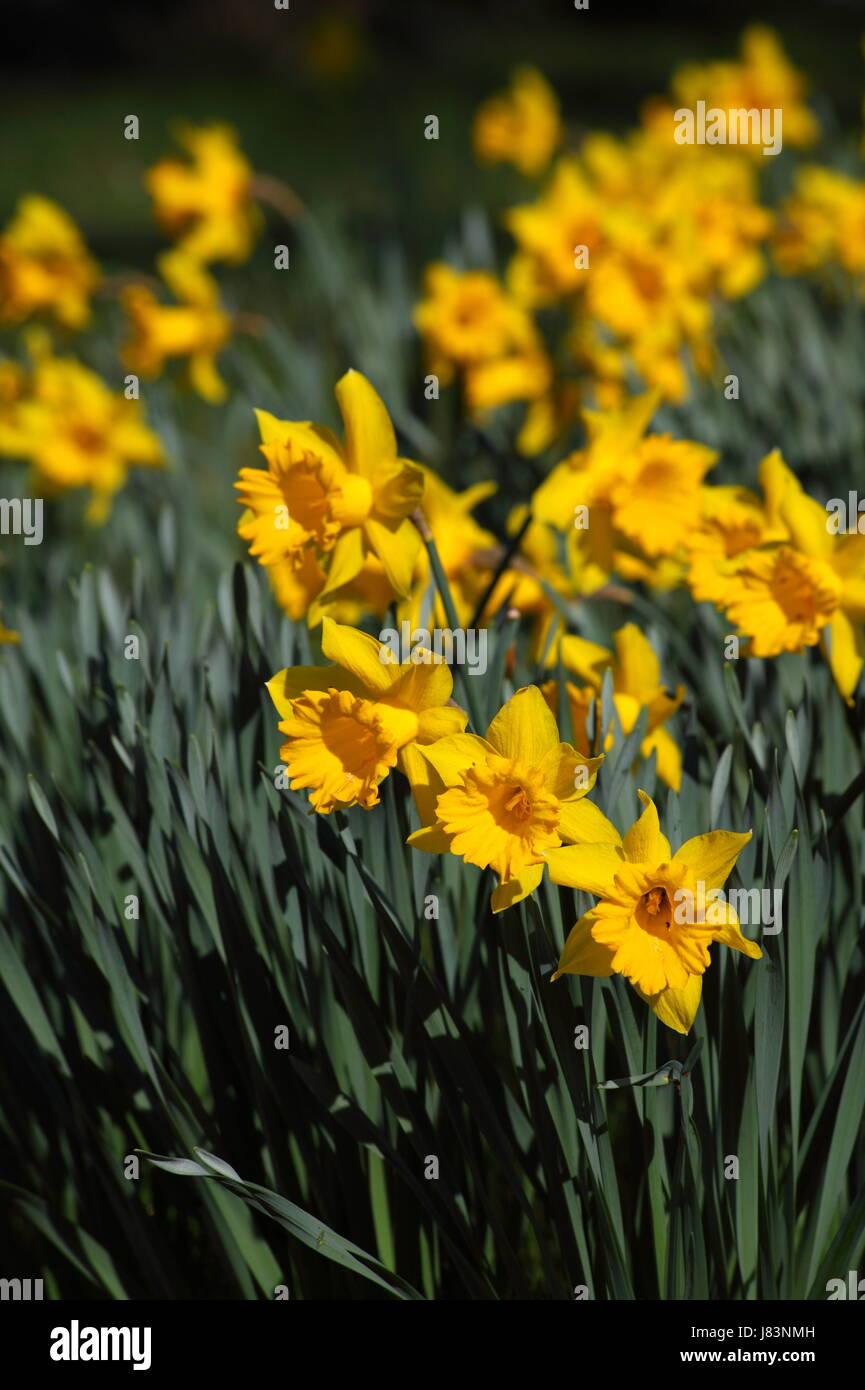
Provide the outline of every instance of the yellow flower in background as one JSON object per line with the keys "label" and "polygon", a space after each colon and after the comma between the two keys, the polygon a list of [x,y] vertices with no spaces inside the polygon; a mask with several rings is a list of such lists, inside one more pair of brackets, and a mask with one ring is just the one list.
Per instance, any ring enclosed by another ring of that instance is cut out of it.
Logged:
{"label": "yellow flower in background", "polygon": [[280,751],[292,789],[309,789],[312,810],[323,814],[357,804],[368,810],[379,802],[379,785],[411,746],[440,740],[465,729],[466,714],[450,703],[453,685],[449,667],[426,652],[427,662],[399,665],[390,650],[376,639],[325,617],[322,623],[322,652],[334,665],[319,667],[296,667],[282,670],[266,686],[281,717],[279,729],[286,737]]}
{"label": "yellow flower in background", "polygon": [[182,128],[177,135],[178,143],[190,157],[188,162],[175,158],[163,159],[145,174],[145,183],[153,199],[156,218],[165,231],[178,242],[185,255],[204,264],[217,261],[237,263],[247,259],[251,253],[261,218],[251,199],[252,168],[240,150],[236,133],[228,125],[217,124],[211,126]]}
{"label": "yellow flower in background", "polygon": [[721,606],[749,639],[746,654],[762,658],[799,650],[819,643],[841,695],[851,704],[865,658],[865,534],[833,535],[826,509],[804,492],[792,473],[779,506],[779,518],[790,539],[744,552],[725,564],[726,590]]}
{"label": "yellow flower in background", "polygon": [[[613,681],[613,702],[625,735],[630,733],[644,709],[648,710],[647,733],[640,746],[640,756],[647,760],[656,752],[658,777],[677,792],[681,783],[681,754],[675,739],[662,725],[679,709],[685,696],[685,688],[681,685],[671,692],[661,680],[660,661],[648,640],[635,624],[628,623],[613,634],[614,652],[582,638],[566,634],[548,652],[547,665],[554,665],[560,648],[563,666],[587,684],[578,686],[569,681],[566,685],[574,728],[574,744],[585,756],[592,752],[587,726],[590,705],[600,694],[604,671],[610,668]],[[554,680],[542,687],[553,714],[557,711],[558,687]],[[606,735],[603,751],[608,752],[614,744],[614,735],[610,730]],[[600,719],[600,704],[598,700],[595,719]]]}
{"label": "yellow flower in background", "polygon": [[[747,27],[742,37],[740,61],[684,65],[673,77],[672,92],[679,105],[694,108],[698,100],[706,101],[706,108],[719,108],[724,111],[747,109],[782,110],[783,142],[798,148],[808,147],[817,139],[819,132],[817,121],[805,102],[806,80],[789,62],[777,37],[771,29],[761,25]],[[753,156],[762,156],[760,145],[743,145],[742,150]]]}
{"label": "yellow flower in background", "polygon": [[130,331],[121,353],[124,365],[147,380],[159,376],[171,358],[185,358],[189,385],[206,401],[216,405],[226,398],[227,388],[217,369],[216,358],[231,336],[231,320],[220,306],[218,285],[205,268],[179,249],[159,257],[161,275],[180,303],[168,305],[161,303],[150,289],[139,285],[130,286],[122,292],[121,299],[128,318]]}
{"label": "yellow flower in background", "polygon": [[5,627],[0,619],[0,645],[5,644],[14,645],[20,643],[20,637],[18,633]]}
{"label": "yellow flower in background", "polygon": [[700,520],[701,488],[705,475],[714,465],[718,454],[697,442],[673,440],[669,434],[644,434],[658,403],[658,392],[650,392],[608,412],[582,411],[589,442],[557,466],[535,492],[532,505],[535,518],[568,532],[576,552],[572,557],[573,572],[582,574],[586,585],[599,587],[617,567],[617,553],[629,542],[651,560],[673,556],[686,543]]}
{"label": "yellow flower in background", "polygon": [[563,156],[555,166],[549,183],[536,202],[511,209],[505,216],[505,222],[518,245],[517,264],[510,270],[511,282],[520,287],[526,302],[532,306],[548,304],[559,298],[572,296],[585,288],[590,270],[603,246],[605,237],[603,225],[606,205],[577,161]]}
{"label": "yellow flower in background", "polygon": [[422,338],[429,367],[445,385],[452,380],[456,371],[469,369],[518,353],[540,352],[540,340],[530,316],[506,291],[494,275],[481,271],[457,271],[440,261],[427,266],[424,279],[424,297],[414,309],[414,322]]}
{"label": "yellow flower in background", "polygon": [[717,830],[689,839],[673,854],[668,839],[662,834],[654,802],[641,790],[642,814],[619,843],[589,844],[547,851],[551,880],[597,896],[601,900],[575,924],[568,937],[553,979],[568,973],[602,978],[621,973],[664,1024],[680,1033],[689,1032],[701,1000],[702,977],[710,963],[709,946],[718,941],[756,960],[762,957],[761,947],[743,936],[736,913],[720,892],[751,834]]}
{"label": "yellow flower in background", "polygon": [[357,578],[370,554],[378,558],[395,596],[408,597],[421,542],[419,533],[409,518],[422,499],[424,475],[419,465],[398,456],[396,437],[385,406],[367,379],[353,369],[342,377],[334,389],[346,429],[344,444],[329,430],[309,422],[280,421],[265,411],[256,411],[267,469],[242,468],[235,486],[245,510],[237,533],[250,544],[250,553],[268,567],[286,560],[299,569],[309,548],[326,571],[326,581],[309,613],[310,626],[321,618],[321,602]]}
{"label": "yellow flower in background", "polygon": [[408,838],[408,843],[429,853],[451,853],[481,868],[491,867],[500,881],[492,896],[492,912],[499,912],[528,896],[540,884],[547,850],[565,843],[618,840],[618,834],[594,804],[583,799],[594,784],[600,759],[587,759],[560,740],[555,720],[537,687],[524,687],[508,701],[490,723],[484,739],[464,732],[412,750],[405,761],[422,826]]}
{"label": "yellow flower in background", "polygon": [[701,522],[685,543],[688,551],[688,584],[696,601],[708,601],[722,606],[729,587],[725,572],[724,562],[744,552],[787,537],[787,530],[781,519],[780,506],[789,483],[796,481],[777,449],[762,460],[758,468],[758,479],[763,492],[763,499],[748,489],[738,486],[705,486],[701,491]]}
{"label": "yellow flower in background", "polygon": [[93,495],[87,513],[87,520],[100,524],[108,514],[114,494],[125,485],[130,465],[160,467],[165,459],[158,437],[146,426],[141,402],[113,392],[95,372],[74,359],[54,357],[45,338],[35,333],[28,339],[34,367],[25,377],[21,395],[4,409],[0,403],[0,454],[29,460],[34,471],[34,488],[49,497],[66,490],[87,486]]}
{"label": "yellow flower in background", "polygon": [[808,166],[797,171],[794,192],[781,206],[774,244],[775,259],[779,269],[787,274],[803,274],[836,262],[851,275],[860,276],[865,272],[865,181],[823,166]]}
{"label": "yellow flower in background", "polygon": [[80,330],[90,318],[89,299],[101,277],[99,268],[88,252],[83,239],[71,218],[55,203],[41,196],[29,195],[20,200],[14,217],[0,235],[0,324],[18,324],[37,314],[47,313],[65,328]]}
{"label": "yellow flower in background", "polygon": [[473,134],[475,153],[480,160],[491,163],[498,162],[512,162],[524,175],[535,176],[543,172],[564,137],[556,95],[541,73],[531,67],[522,67],[515,72],[508,91],[485,102],[476,115]]}

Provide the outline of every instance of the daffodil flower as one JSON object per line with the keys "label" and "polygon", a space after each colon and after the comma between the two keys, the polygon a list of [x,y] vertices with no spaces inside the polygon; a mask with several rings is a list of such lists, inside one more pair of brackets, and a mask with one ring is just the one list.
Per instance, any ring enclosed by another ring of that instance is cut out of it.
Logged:
{"label": "daffodil flower", "polygon": [[465,727],[466,714],[450,703],[453,685],[448,665],[432,660],[409,664],[397,664],[388,648],[372,637],[324,617],[322,624],[322,653],[335,664],[321,667],[295,667],[281,670],[266,685],[281,719],[279,729],[286,737],[280,751],[293,789],[309,789],[312,809],[322,814],[357,804],[368,810],[379,802],[379,786],[411,744],[425,744],[459,732]]}
{"label": "daffodil flower", "polygon": [[[662,726],[681,705],[685,695],[684,685],[669,692],[661,681],[659,660],[647,638],[634,624],[626,624],[613,635],[615,652],[572,635],[562,636],[560,646],[563,665],[587,683],[583,687],[567,682],[576,746],[588,755],[590,750],[587,722],[590,704],[599,696],[604,669],[610,668],[613,680],[613,701],[625,734],[630,733],[644,708],[648,711],[647,733],[640,747],[641,756],[647,759],[656,752],[658,776],[677,792],[681,782],[681,753],[671,733]],[[553,681],[542,687],[551,709],[555,712],[558,698],[557,682]],[[558,644],[553,644],[548,654],[548,665],[555,662]],[[603,750],[608,752],[615,741],[609,732]]]}
{"label": "daffodil flower", "polygon": [[555,720],[537,687],[524,687],[508,701],[490,723],[484,738],[464,733],[445,738],[432,745],[413,749],[405,764],[423,826],[409,837],[408,844],[431,853],[452,853],[481,868],[491,867],[501,881],[492,896],[492,910],[497,913],[526,897],[541,883],[546,852],[565,843],[618,840],[618,833],[594,804],[583,799],[594,784],[601,758],[588,759],[560,740]]}
{"label": "daffodil flower", "polygon": [[668,839],[662,834],[655,804],[642,790],[638,794],[645,810],[619,843],[586,844],[547,851],[547,861],[552,881],[596,895],[600,901],[573,926],[552,979],[568,973],[604,978],[621,973],[664,1024],[683,1034],[690,1030],[701,999],[702,977],[710,962],[709,946],[718,941],[756,960],[763,955],[759,946],[742,935],[736,912],[718,894],[751,834],[717,830],[689,839],[673,855]]}
{"label": "daffodil flower", "polygon": [[[321,601],[357,577],[370,554],[379,560],[396,596],[407,597],[421,544],[419,533],[409,518],[422,499],[424,475],[419,465],[397,456],[396,436],[385,406],[368,380],[357,371],[346,372],[334,390],[346,426],[344,444],[329,430],[311,423],[283,421],[264,411],[256,411],[268,470],[242,468],[235,486],[246,510],[237,531],[250,545],[250,552],[268,567],[286,559],[299,568],[309,547],[324,564],[328,577],[318,597]],[[321,618],[320,606],[315,602],[308,613],[311,626]]]}
{"label": "daffodil flower", "polygon": [[102,276],[74,222],[59,206],[43,196],[29,195],[20,200],[14,217],[0,235],[0,323],[18,323],[45,311],[66,328],[77,330],[85,326],[90,316],[89,298]]}
{"label": "daffodil flower", "polygon": [[722,566],[727,585],[720,605],[749,638],[748,654],[762,658],[820,643],[840,693],[851,704],[865,658],[865,535],[836,536],[829,529],[826,509],[804,492],[792,473],[779,508],[779,519],[788,532],[788,541],[746,551]]}

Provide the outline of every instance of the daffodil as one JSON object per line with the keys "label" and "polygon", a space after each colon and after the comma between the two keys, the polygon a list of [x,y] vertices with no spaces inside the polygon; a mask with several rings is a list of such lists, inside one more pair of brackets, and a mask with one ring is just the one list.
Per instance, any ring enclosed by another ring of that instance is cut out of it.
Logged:
{"label": "daffodil", "polygon": [[439,261],[427,267],[424,279],[424,297],[414,309],[414,322],[423,340],[429,369],[447,385],[458,371],[479,373],[471,390],[476,398],[470,402],[477,410],[499,403],[499,399],[527,398],[513,391],[493,393],[480,374],[482,367],[516,359],[517,365],[543,357],[539,336],[530,317],[492,274],[480,271],[459,272]]}
{"label": "daffodil", "polygon": [[620,842],[580,845],[546,851],[552,881],[598,896],[599,902],[578,920],[568,936],[553,979],[569,973],[603,978],[622,974],[665,1025],[686,1034],[693,1024],[702,994],[702,977],[710,963],[710,946],[717,941],[757,960],[763,955],[759,946],[743,936],[736,913],[720,892],[751,834],[717,830],[689,839],[673,854],[668,839],[662,834],[655,803],[641,790],[642,814]]}
{"label": "daffodil", "polygon": [[767,657],[820,644],[841,695],[851,704],[865,658],[865,536],[859,533],[842,536],[831,533],[825,508],[804,492],[792,473],[779,507],[779,517],[788,534],[788,540],[745,551],[724,565],[725,594],[721,605],[748,638],[748,655]]}
{"label": "daffodil", "polygon": [[782,272],[796,274],[811,272],[836,263],[850,274],[860,278],[865,272],[865,182],[833,169],[810,165],[797,171],[794,192],[781,206],[774,246],[776,263]]}
{"label": "daffodil", "polygon": [[686,544],[700,518],[701,488],[706,473],[713,467],[718,454],[695,441],[675,440],[668,434],[644,434],[658,401],[658,392],[649,392],[607,412],[583,411],[589,442],[555,467],[533,496],[534,517],[569,533],[572,568],[582,592],[589,592],[606,582],[629,547],[635,547],[652,561],[673,556]]}
{"label": "daffodil", "polygon": [[544,305],[563,297],[570,297],[585,289],[589,273],[604,245],[606,204],[580,165],[570,157],[562,157],[555,166],[549,184],[536,202],[512,208],[506,215],[505,221],[518,246],[518,263],[510,272],[513,281],[520,284],[525,297],[531,304]]}
{"label": "daffodil", "polygon": [[14,218],[0,234],[0,324],[18,324],[37,314],[47,313],[64,327],[77,330],[86,325],[90,316],[89,299],[100,279],[100,273],[72,219],[56,204],[42,196],[30,195],[20,199]]}
{"label": "daffodil", "polygon": [[345,426],[344,444],[329,430],[308,422],[283,421],[264,411],[256,411],[267,469],[242,468],[236,486],[244,513],[237,530],[261,564],[271,566],[286,560],[298,569],[310,549],[326,571],[326,581],[309,613],[310,625],[322,617],[319,603],[358,577],[369,554],[378,558],[396,597],[407,597],[421,544],[420,536],[410,517],[422,498],[424,475],[419,465],[398,456],[396,437],[385,406],[367,379],[356,371],[348,371],[337,384],[335,392]]}
{"label": "daffodil", "polygon": [[379,785],[410,748],[452,736],[465,728],[466,714],[450,702],[453,688],[449,666],[433,659],[432,652],[420,653],[423,660],[399,665],[388,648],[372,637],[325,617],[322,623],[321,652],[335,664],[321,667],[296,667],[282,670],[268,682],[268,690],[280,717],[279,729],[286,737],[280,751],[292,789],[308,789],[312,810],[323,814],[357,804],[368,810],[379,802]]}
{"label": "daffodil", "polygon": [[[764,25],[751,25],[743,33],[740,61],[685,65],[675,74],[672,85],[674,95],[681,105],[691,107],[699,100],[704,100],[707,106],[725,111],[745,109],[770,110],[780,109],[783,114],[783,140],[794,147],[806,147],[814,143],[819,132],[817,121],[805,102],[806,82],[787,58],[775,33]],[[760,145],[746,146],[743,150],[760,155]]]}
{"label": "daffodil", "polygon": [[787,530],[780,517],[780,506],[787,488],[795,479],[777,449],[762,460],[758,468],[758,477],[764,498],[746,488],[737,486],[706,486],[701,489],[701,515],[699,524],[685,541],[688,552],[688,584],[695,599],[723,606],[730,584],[725,574],[725,562],[749,550],[787,538]]}
{"label": "daffodil", "polygon": [[546,168],[563,135],[557,97],[541,73],[530,67],[522,67],[515,72],[508,91],[485,102],[478,111],[474,125],[474,147],[478,158],[486,162],[511,162],[525,175],[536,176]]}
{"label": "daffodil", "polygon": [[69,489],[88,487],[92,495],[87,515],[90,522],[102,522],[108,514],[113,496],[125,483],[129,466],[161,466],[165,459],[158,437],[146,426],[141,402],[112,391],[98,375],[73,358],[53,356],[46,338],[35,332],[28,341],[33,361],[32,371],[25,376],[17,398],[4,409],[0,403],[0,454],[28,459],[34,469],[34,485],[48,497]]}
{"label": "daffodil", "polygon": [[252,169],[239,148],[236,133],[226,125],[214,125],[203,127],[184,127],[178,134],[178,142],[190,157],[188,162],[174,158],[163,159],[147,172],[144,180],[153,199],[157,219],[186,255],[202,264],[218,261],[239,262],[249,258],[261,218],[251,199]]}
{"label": "daffodil", "polygon": [[412,750],[406,764],[422,826],[409,837],[408,843],[429,853],[451,853],[478,867],[492,869],[500,881],[492,896],[492,910],[497,913],[528,896],[540,883],[547,851],[564,843],[619,840],[616,830],[594,804],[584,799],[594,784],[600,758],[588,759],[560,740],[555,720],[538,687],[525,687],[517,692],[491,721],[484,738],[464,732]]}
{"label": "daffodil", "polygon": [[186,358],[189,384],[205,400],[214,404],[221,402],[227,394],[227,388],[217,369],[216,358],[231,336],[231,321],[220,306],[218,286],[212,276],[196,261],[183,252],[176,250],[162,256],[159,263],[162,275],[180,303],[169,305],[161,303],[150,289],[139,285],[128,286],[120,296],[129,319],[130,333],[121,353],[125,365],[133,372],[149,379],[159,376],[170,358]]}
{"label": "daffodil", "polygon": [[[604,671],[610,668],[613,681],[613,701],[625,736],[631,732],[643,710],[648,710],[647,733],[640,746],[641,757],[648,759],[655,751],[659,778],[678,792],[681,781],[681,754],[675,739],[663,725],[680,708],[686,690],[681,684],[672,691],[662,683],[659,659],[648,640],[635,624],[627,623],[613,634],[614,652],[582,638],[567,634],[549,648],[548,664],[553,665],[560,649],[563,666],[586,684],[578,686],[568,680],[566,687],[571,709],[576,747],[587,756],[591,751],[587,723],[591,703],[599,696]],[[551,709],[556,711],[558,694],[556,681],[551,681],[543,689]],[[608,752],[614,743],[613,732],[608,731],[603,750]]]}

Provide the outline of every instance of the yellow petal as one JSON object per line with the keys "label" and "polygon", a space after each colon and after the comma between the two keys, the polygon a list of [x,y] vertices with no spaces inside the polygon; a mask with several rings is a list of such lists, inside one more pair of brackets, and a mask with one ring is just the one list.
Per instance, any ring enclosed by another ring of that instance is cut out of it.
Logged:
{"label": "yellow petal", "polygon": [[560,743],[556,722],[539,688],[529,685],[518,690],[493,719],[487,730],[487,740],[503,756],[535,766]]}
{"label": "yellow petal", "polygon": [[368,544],[381,562],[389,582],[399,598],[406,598],[410,591],[414,567],[421,548],[420,534],[410,520],[406,519],[395,527],[388,526],[370,516],[364,523],[363,528]]}
{"label": "yellow petal", "polygon": [[637,993],[646,1001],[663,1024],[684,1035],[692,1026],[701,1000],[702,984],[702,975],[691,975],[683,989],[667,988],[650,997],[637,988]]}
{"label": "yellow petal", "polygon": [[742,933],[737,915],[733,908],[727,902],[719,901],[712,905],[711,923],[715,929],[712,936],[713,940],[739,951],[753,959],[761,959],[763,952],[757,943],[746,938]]}
{"label": "yellow petal", "polygon": [[348,583],[360,573],[363,567],[364,559],[362,535],[360,529],[355,527],[344,532],[340,535],[329,555],[326,572],[327,578],[319,599]]}
{"label": "yellow petal", "polygon": [[613,974],[612,963],[614,952],[607,947],[596,942],[591,935],[592,913],[583,916],[574,926],[568,936],[556,970],[550,979],[555,980],[565,973],[579,974],[605,979]]}
{"label": "yellow petal", "polygon": [[460,708],[449,706],[421,710],[418,716],[418,728],[417,741],[423,743],[430,743],[463,732],[467,722],[467,713]]}
{"label": "yellow petal", "polygon": [[362,692],[361,684],[349,677],[340,669],[332,666],[324,667],[299,666],[281,670],[266,683],[266,687],[277,710],[283,719],[291,716],[291,702],[307,690],[348,689],[359,696]]}
{"label": "yellow petal", "polygon": [[683,844],[673,857],[673,864],[686,866],[692,882],[703,882],[706,889],[719,888],[724,884],[740,853],[751,837],[751,831],[742,834],[723,830],[717,830],[694,837]]}
{"label": "yellow petal", "polygon": [[446,705],[453,693],[453,680],[450,668],[445,661],[436,661],[430,652],[431,659],[428,663],[420,662],[395,668],[395,677],[390,694],[390,699],[418,711]]}
{"label": "yellow petal", "polygon": [[[615,893],[614,876],[619,872],[624,861],[624,855],[621,847],[612,843],[589,843],[572,845],[547,851],[545,857],[552,881],[558,884],[569,886],[604,898]],[[580,808],[587,803],[579,803]]]}
{"label": "yellow petal", "polygon": [[821,637],[821,646],[829,663],[832,674],[839,691],[849,705],[853,704],[853,696],[859,681],[865,655],[865,635],[861,626],[854,624],[844,610],[837,610]]}
{"label": "yellow petal", "polygon": [[389,660],[391,654],[387,648],[370,636],[346,625],[339,624],[329,617],[324,617],[322,621],[322,633],[321,644],[324,655],[355,676],[371,692],[383,693],[390,690],[394,682],[395,668]]}
{"label": "yellow petal", "polygon": [[647,737],[641,745],[641,756],[647,760],[654,749],[657,755],[656,762],[657,772],[662,781],[678,793],[681,785],[682,756],[679,748],[669,731],[659,728]]}
{"label": "yellow petal", "polygon": [[830,560],[833,553],[836,538],[827,529],[827,513],[823,506],[804,492],[797,483],[786,490],[780,508],[780,518],[789,531],[793,546],[808,556]]}
{"label": "yellow petal", "polygon": [[393,460],[397,451],[396,438],[390,418],[382,400],[369,381],[359,371],[349,370],[336,385],[335,393],[344,422],[347,461],[353,470],[369,478],[376,468]]}
{"label": "yellow petal", "polygon": [[644,791],[638,791],[639,798],[644,808],[643,813],[625,834],[622,845],[626,857],[632,862],[650,864],[655,866],[669,861],[672,853],[669,842],[660,829],[657,810],[653,802]]}
{"label": "yellow petal", "polygon": [[529,865],[516,875],[498,885],[492,895],[491,903],[494,914],[502,911],[525,898],[539,886],[543,875],[543,865]]}
{"label": "yellow petal", "polygon": [[290,429],[290,422],[281,421],[269,412],[259,409],[255,409],[255,413],[259,427],[261,440],[264,445],[285,443]]}
{"label": "yellow petal", "polygon": [[461,733],[440,740],[423,748],[420,753],[432,766],[439,775],[444,785],[450,787],[460,783],[460,774],[478,762],[483,762],[494,750],[483,740],[474,735]]}
{"label": "yellow petal", "polygon": [[660,666],[657,656],[648,640],[635,624],[628,623],[618,630],[613,637],[616,653],[615,686],[617,693],[629,694],[640,703],[647,703],[649,698],[654,695],[660,683]]}
{"label": "yellow petal", "polygon": [[558,829],[560,836],[564,841],[579,845],[589,845],[593,846],[605,844],[621,845],[621,836],[616,828],[599,809],[596,804],[586,798],[562,804],[559,816]]}

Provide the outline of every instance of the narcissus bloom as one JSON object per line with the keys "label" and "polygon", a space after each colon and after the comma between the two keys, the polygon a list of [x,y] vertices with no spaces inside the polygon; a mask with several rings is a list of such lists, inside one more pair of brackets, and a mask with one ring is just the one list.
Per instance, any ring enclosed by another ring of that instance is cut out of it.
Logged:
{"label": "narcissus bloom", "polygon": [[159,263],[162,275],[180,303],[176,305],[163,305],[150,289],[137,285],[124,289],[121,298],[129,320],[130,334],[122,350],[122,359],[131,371],[149,379],[158,376],[170,358],[186,358],[189,384],[205,400],[214,404],[222,402],[228,390],[217,369],[216,358],[231,336],[231,320],[220,307],[218,284],[203,267],[182,252],[175,250],[161,257]]}
{"label": "narcissus bloom", "polygon": [[585,584],[603,584],[617,564],[616,552],[631,544],[653,560],[672,555],[685,545],[700,519],[701,487],[706,473],[713,467],[718,454],[695,441],[675,440],[668,434],[644,434],[660,397],[652,391],[608,412],[583,411],[589,443],[556,466],[534,494],[533,509],[535,517],[570,533],[581,552],[574,560],[574,569],[585,572]]}
{"label": "narcissus bloom", "polygon": [[[661,682],[660,663],[649,641],[636,625],[628,623],[613,634],[614,652],[577,636],[566,635],[561,638],[560,647],[563,665],[587,684],[578,686],[568,680],[567,688],[574,728],[574,741],[578,749],[587,755],[591,752],[587,723],[591,703],[600,693],[604,671],[610,668],[613,680],[613,701],[625,735],[631,732],[644,708],[648,711],[647,733],[640,747],[641,756],[647,759],[656,752],[658,777],[678,792],[681,781],[681,752],[670,732],[662,726],[680,707],[685,696],[685,687],[680,685],[671,691]],[[558,684],[554,680],[542,688],[554,714],[557,707]],[[604,744],[605,753],[613,746],[614,736],[609,731]],[[548,655],[549,665],[556,660],[555,644]]]}
{"label": "narcissus bloom", "polygon": [[509,700],[490,723],[485,738],[463,733],[412,750],[405,764],[423,826],[409,837],[408,844],[431,853],[451,853],[482,868],[491,867],[501,881],[492,896],[492,910],[497,913],[526,897],[541,883],[546,852],[565,843],[619,840],[617,831],[593,803],[583,799],[594,784],[601,758],[588,759],[560,740],[555,720],[537,687],[524,687]]}
{"label": "narcissus bloom", "polygon": [[695,599],[723,605],[729,593],[729,581],[725,574],[725,561],[770,542],[786,540],[787,530],[780,516],[780,507],[788,485],[796,480],[777,449],[762,460],[758,468],[758,478],[763,494],[763,499],[743,486],[704,486],[701,490],[701,521],[685,542],[689,562],[688,584]]}
{"label": "narcissus bloom", "polygon": [[81,329],[90,317],[89,298],[100,279],[99,268],[90,256],[75,224],[61,208],[46,198],[30,195],[20,200],[14,217],[0,235],[0,323],[19,323],[44,311],[66,328]]}
{"label": "narcissus bloom", "polygon": [[152,196],[157,219],[170,236],[179,239],[179,247],[186,255],[204,264],[216,261],[241,262],[250,256],[260,217],[249,196],[253,172],[238,146],[236,133],[227,125],[187,127],[178,132],[178,142],[191,158],[189,163],[172,157],[161,161],[145,175],[145,183]]}
{"label": "narcissus bloom", "polygon": [[827,510],[803,491],[792,473],[778,510],[790,540],[744,552],[723,566],[726,589],[721,607],[749,638],[748,654],[761,658],[820,644],[841,695],[851,704],[865,658],[865,536],[859,533],[841,536],[829,532]]}
{"label": "narcissus bloom", "polygon": [[[398,456],[396,437],[385,406],[368,380],[357,371],[346,372],[334,390],[346,426],[344,444],[328,429],[308,422],[282,421],[263,411],[256,411],[268,469],[242,468],[236,485],[239,503],[247,509],[238,526],[238,534],[250,543],[250,553],[268,567],[286,559],[298,569],[311,549],[326,571],[327,580],[318,597],[332,595],[359,575],[369,554],[378,559],[396,596],[407,597],[421,544],[420,535],[409,518],[422,499],[424,475],[419,465]],[[315,602],[308,615],[311,626],[321,618],[320,606]]]}
{"label": "narcissus bloom", "polygon": [[0,401],[0,455],[29,459],[35,472],[34,486],[47,497],[68,489],[88,487],[93,495],[86,517],[93,522],[102,522],[108,514],[114,493],[124,485],[130,465],[161,466],[165,460],[159,438],[147,427],[141,403],[111,391],[103,379],[75,359],[54,357],[43,335],[34,332],[28,340],[34,368],[24,377],[19,396],[4,408]]}
{"label": "narcissus bloom", "polygon": [[[505,216],[505,222],[518,244],[518,262],[509,272],[515,282],[521,285],[527,302],[533,305],[549,304],[558,298],[572,296],[586,287],[588,271],[604,243],[605,203],[575,160],[563,156],[555,165],[549,185],[536,202],[511,209]],[[583,253],[576,255],[577,248],[586,248],[588,263]]]}
{"label": "narcissus bloom", "polygon": [[568,973],[600,977],[623,974],[666,1026],[685,1034],[692,1025],[701,997],[703,975],[710,963],[709,947],[717,941],[758,960],[762,956],[760,946],[743,937],[735,911],[718,894],[752,834],[717,830],[689,839],[673,854],[668,839],[662,834],[654,802],[641,790],[642,814],[620,842],[582,845],[547,851],[547,861],[553,881],[597,896],[601,900],[575,924],[568,937],[553,979]]}
{"label": "narcissus bloom", "polygon": [[478,111],[474,125],[474,148],[479,159],[488,162],[511,162],[527,176],[537,175],[546,168],[563,135],[558,102],[554,92],[540,72],[529,66],[515,71],[508,91],[485,102]]}
{"label": "narcissus bloom", "polygon": [[266,685],[281,718],[279,729],[286,737],[280,751],[293,789],[309,789],[313,811],[325,813],[357,804],[368,810],[379,802],[379,785],[412,745],[427,744],[465,729],[466,713],[449,703],[454,685],[448,665],[432,660],[424,664],[397,664],[388,648],[372,637],[324,617],[322,624],[322,651],[335,665],[320,667],[294,667],[280,671]]}
{"label": "narcissus bloom", "polygon": [[[703,65],[687,64],[675,74],[672,84],[674,95],[683,106],[694,107],[698,100],[704,100],[707,106],[725,111],[745,109],[780,109],[783,113],[783,139],[792,146],[805,147],[813,144],[819,132],[817,121],[805,103],[806,81],[789,62],[775,33],[763,25],[751,25],[742,36],[742,52],[739,62],[720,61]],[[761,155],[760,145],[745,145],[741,148],[750,155]]]}
{"label": "narcissus bloom", "polygon": [[861,277],[865,271],[865,182],[833,169],[809,165],[797,172],[793,195],[782,204],[775,241],[775,260],[781,272],[796,274],[814,271],[835,262],[852,275]]}

